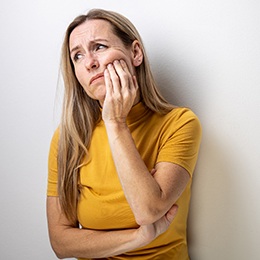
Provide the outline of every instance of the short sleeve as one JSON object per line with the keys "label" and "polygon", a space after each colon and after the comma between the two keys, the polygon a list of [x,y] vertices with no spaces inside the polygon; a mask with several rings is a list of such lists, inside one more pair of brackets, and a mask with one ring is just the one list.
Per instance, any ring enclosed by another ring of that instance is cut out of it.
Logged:
{"label": "short sleeve", "polygon": [[47,192],[47,196],[58,196],[58,191],[57,187],[58,179],[57,160],[58,148],[59,132],[57,128],[52,138],[49,151],[48,164],[48,175]]}
{"label": "short sleeve", "polygon": [[157,162],[165,161],[174,163],[179,165],[186,169],[189,173],[192,176],[196,163],[199,151],[200,143],[201,142],[202,130],[200,122],[198,118],[194,113],[194,112],[187,108],[176,108],[169,114],[167,123],[164,129],[161,145],[157,158]]}

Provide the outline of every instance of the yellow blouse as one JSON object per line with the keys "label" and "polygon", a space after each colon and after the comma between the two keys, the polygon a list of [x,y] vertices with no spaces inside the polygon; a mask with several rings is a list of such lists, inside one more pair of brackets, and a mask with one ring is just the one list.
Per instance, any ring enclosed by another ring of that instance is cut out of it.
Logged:
{"label": "yellow blouse", "polygon": [[[80,182],[82,189],[78,205],[78,218],[79,222],[83,228],[101,230],[110,230],[130,228],[137,228],[138,226],[135,221],[133,214],[123,192],[115,167],[112,157],[107,137],[105,126],[102,120],[94,130],[89,150],[88,163],[80,168]],[[176,108],[166,115],[159,115],[152,112],[140,102],[132,108],[126,120],[137,148],[149,171],[159,162],[171,162],[179,165],[185,168],[191,176],[194,170],[197,159],[201,137],[201,126],[197,116],[189,108]],[[191,180],[185,190],[177,202],[179,209],[176,217],[168,230],[148,245],[122,255],[108,258],[107,259],[141,259],[145,260],[150,259],[161,259],[182,260],[189,259],[186,240],[186,225],[189,206]],[[58,196],[57,187],[57,149],[59,134],[57,129],[52,139],[49,157],[49,170],[47,196]]]}

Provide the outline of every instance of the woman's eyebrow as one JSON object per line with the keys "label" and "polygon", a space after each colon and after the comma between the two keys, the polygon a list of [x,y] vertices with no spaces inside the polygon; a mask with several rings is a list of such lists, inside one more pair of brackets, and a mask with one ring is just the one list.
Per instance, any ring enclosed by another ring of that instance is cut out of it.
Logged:
{"label": "woman's eyebrow", "polygon": [[[108,43],[109,41],[106,39],[102,38],[99,38],[95,39],[89,42],[91,43],[88,44],[92,45],[90,44],[96,44],[98,42],[104,42]],[[70,50],[70,54],[71,54],[75,51],[79,50],[81,47],[81,45],[78,45],[76,46]]]}
{"label": "woman's eyebrow", "polygon": [[80,45],[78,45],[76,46],[70,50],[70,54],[74,53],[73,52],[78,50],[79,48],[80,50]]}
{"label": "woman's eyebrow", "polygon": [[99,42],[106,42],[106,43],[110,42],[106,39],[102,38],[98,38],[94,39],[90,41],[90,45],[93,44],[95,44]]}

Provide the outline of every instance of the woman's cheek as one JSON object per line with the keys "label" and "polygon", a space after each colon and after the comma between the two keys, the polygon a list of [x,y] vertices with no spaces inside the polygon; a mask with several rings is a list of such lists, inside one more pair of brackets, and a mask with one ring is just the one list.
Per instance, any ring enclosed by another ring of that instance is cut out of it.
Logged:
{"label": "woman's cheek", "polygon": [[76,69],[75,74],[77,79],[82,86],[85,87],[87,81],[86,77],[86,73],[85,75],[79,71],[77,70]]}

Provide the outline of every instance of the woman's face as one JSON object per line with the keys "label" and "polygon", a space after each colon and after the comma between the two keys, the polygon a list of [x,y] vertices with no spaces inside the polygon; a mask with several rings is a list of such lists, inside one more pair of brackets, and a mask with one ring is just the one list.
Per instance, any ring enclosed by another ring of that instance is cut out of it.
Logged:
{"label": "woman's face", "polygon": [[126,48],[120,39],[112,32],[112,28],[109,22],[102,20],[89,20],[80,25],[73,30],[70,36],[69,41],[70,56],[75,68],[75,73],[78,80],[86,92],[90,97],[103,103],[106,94],[106,90],[104,78],[104,71],[107,67],[108,64],[113,63],[113,61],[122,59],[127,63],[129,71],[133,76],[135,73],[135,68],[133,64],[134,51],[132,47]]}

